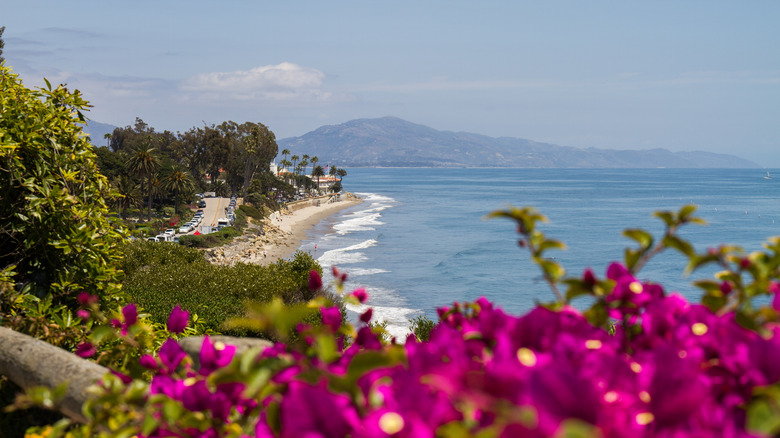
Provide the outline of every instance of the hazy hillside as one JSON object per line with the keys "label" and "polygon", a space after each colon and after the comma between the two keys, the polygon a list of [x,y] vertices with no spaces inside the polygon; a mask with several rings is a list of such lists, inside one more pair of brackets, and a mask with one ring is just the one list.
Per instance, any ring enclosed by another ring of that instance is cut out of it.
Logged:
{"label": "hazy hillside", "polygon": [[705,152],[672,152],[665,149],[638,150],[615,150],[561,146],[516,138],[495,138],[472,133],[441,131],[393,117],[374,119],[357,119],[338,125],[323,126],[302,136],[278,140],[280,150],[286,148],[297,154],[304,153],[318,157],[321,163],[329,163],[339,166],[354,166],[412,167],[419,166],[450,167],[518,167],[645,168],[664,167],[687,168],[744,168],[761,167],[755,163],[735,156]]}
{"label": "hazy hillside", "polygon": [[111,125],[88,120],[87,125],[83,128],[84,132],[88,134],[90,138],[91,144],[98,146],[105,146],[107,142],[103,135],[113,133],[116,126]]}

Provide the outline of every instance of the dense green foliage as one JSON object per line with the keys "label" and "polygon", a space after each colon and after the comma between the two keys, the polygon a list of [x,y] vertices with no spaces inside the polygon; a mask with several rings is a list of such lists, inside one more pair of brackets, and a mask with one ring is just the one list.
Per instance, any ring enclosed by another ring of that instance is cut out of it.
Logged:
{"label": "dense green foliage", "polygon": [[222,331],[222,323],[229,318],[242,315],[247,301],[267,302],[276,297],[281,297],[285,303],[290,304],[310,299],[314,296],[308,287],[309,272],[313,270],[321,272],[321,268],[310,255],[299,251],[290,261],[282,260],[268,267],[245,264],[238,264],[230,267],[213,265],[207,262],[199,251],[179,245],[148,242],[136,242],[127,246],[125,258],[122,267],[126,274],[125,290],[134,302],[150,313],[152,321],[163,323],[174,306],[179,304],[185,309],[199,316],[204,322],[205,328]]}
{"label": "dense green foliage", "polygon": [[238,211],[243,212],[247,216],[255,220],[261,220],[265,217],[262,212],[253,206],[244,204],[239,207]]}
{"label": "dense green foliage", "polygon": [[0,180],[0,269],[6,273],[15,272],[10,277],[16,291],[35,294],[39,299],[51,295],[57,303],[65,303],[75,293],[85,288],[99,294],[116,292],[118,274],[114,267],[121,236],[107,218],[108,209],[104,201],[110,189],[107,179],[98,172],[93,148],[82,132],[81,124],[85,120],[82,112],[89,106],[77,91],[70,93],[64,86],[35,90],[26,89],[10,68],[0,66],[0,166],[3,170]]}
{"label": "dense green foliage", "polygon": [[[268,168],[269,164],[278,153],[274,134],[264,124],[248,122],[240,124],[230,121],[216,125],[193,128],[184,133],[175,134],[169,131],[157,132],[142,120],[137,118],[134,125],[117,129],[108,137],[111,153],[101,153],[101,168],[114,169],[112,153],[128,159],[141,149],[154,148],[161,163],[159,182],[170,180],[169,185],[161,184],[160,193],[177,196],[177,187],[183,196],[191,194],[189,183],[195,185],[192,189],[213,191],[223,195],[233,193],[245,193],[253,179]],[[142,172],[134,172],[141,183],[145,177]],[[186,181],[188,184],[172,184],[174,180]],[[207,185],[204,179],[208,176],[214,184]],[[187,178],[175,175],[177,171],[186,174]]]}
{"label": "dense green foliage", "polygon": [[415,335],[418,340],[423,341],[427,341],[430,339],[430,335],[437,323],[423,315],[420,315],[410,320],[410,329],[411,333]]}

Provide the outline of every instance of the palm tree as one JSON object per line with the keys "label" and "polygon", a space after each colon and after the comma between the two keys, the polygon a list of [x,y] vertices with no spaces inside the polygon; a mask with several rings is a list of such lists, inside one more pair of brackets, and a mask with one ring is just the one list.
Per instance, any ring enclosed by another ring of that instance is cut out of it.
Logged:
{"label": "palm tree", "polygon": [[306,175],[306,167],[308,166],[310,157],[308,154],[304,154],[303,156],[302,154],[301,168],[302,166],[302,174]]}
{"label": "palm tree", "polygon": [[287,161],[287,156],[291,153],[289,149],[283,149],[281,152],[281,153],[283,156],[283,160]]}
{"label": "palm tree", "polygon": [[[149,177],[159,169],[159,159],[156,153],[156,149],[146,144],[144,144],[134,151],[128,159],[127,166],[129,172],[140,177],[141,181],[141,192],[143,195],[144,183],[144,179]],[[152,188],[150,183],[148,194],[149,203],[148,214],[149,221],[151,218]],[[143,220],[143,214],[140,219]]]}
{"label": "palm tree", "polygon": [[175,195],[175,214],[178,215],[179,195],[181,191],[191,191],[195,188],[191,176],[188,172],[177,167],[163,180],[162,184],[164,189],[174,191]]}
{"label": "palm tree", "polygon": [[340,182],[343,178],[343,177],[347,175],[347,171],[344,169],[338,169],[337,171],[337,175],[339,176],[339,180]]}
{"label": "palm tree", "polygon": [[161,194],[162,188],[162,184],[159,172],[154,173],[149,175],[147,179],[147,183],[149,191],[149,196],[148,213],[151,221],[151,211],[153,204],[153,199],[159,199]]}
{"label": "palm tree", "polygon": [[227,197],[229,194],[229,189],[223,180],[215,180],[210,187],[211,191],[215,192],[216,196],[221,197]]}
{"label": "palm tree", "polygon": [[108,140],[107,141],[107,147],[111,148],[110,147],[110,143],[113,136],[111,133],[107,133],[105,134],[104,135],[104,139]]}
{"label": "palm tree", "polygon": [[299,161],[300,157],[296,155],[292,155],[291,157],[293,168],[294,173],[298,174],[297,173],[297,168],[296,163]]}
{"label": "palm tree", "polygon": [[325,175],[323,168],[318,165],[313,168],[312,173],[312,177],[316,177],[317,183],[317,190],[319,191],[320,187],[319,185],[320,177]]}
{"label": "palm tree", "polygon": [[280,163],[282,167],[285,171],[285,175],[284,177],[285,181],[287,180],[287,176],[286,173],[287,167],[292,165],[293,164],[289,161],[285,159],[284,159],[280,161]]}
{"label": "palm tree", "polygon": [[338,168],[335,166],[331,166],[329,171],[329,175],[332,176],[336,176],[338,172]]}
{"label": "palm tree", "polygon": [[111,203],[122,213],[120,213],[123,220],[127,220],[127,209],[130,207],[142,206],[142,199],[143,193],[138,190],[138,186],[126,175],[122,175],[112,183],[117,195],[112,198],[113,202]]}

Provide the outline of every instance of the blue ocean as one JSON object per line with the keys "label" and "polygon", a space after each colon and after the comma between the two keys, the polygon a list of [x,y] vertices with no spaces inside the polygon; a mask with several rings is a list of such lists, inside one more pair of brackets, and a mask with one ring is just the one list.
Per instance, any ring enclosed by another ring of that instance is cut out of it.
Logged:
{"label": "blue ocean", "polygon": [[[523,314],[539,302],[549,302],[555,298],[526,251],[517,246],[516,225],[507,219],[484,220],[488,213],[511,206],[533,206],[550,220],[540,228],[541,232],[568,245],[566,250],[548,252],[572,275],[580,275],[585,268],[591,268],[602,278],[609,262],[622,260],[624,248],[635,245],[621,234],[625,228],[640,227],[659,237],[664,230],[662,222],[652,216],[656,210],[677,210],[688,203],[698,206],[697,214],[708,222],[707,226],[688,225],[679,234],[693,243],[698,252],[725,243],[740,245],[748,252],[761,249],[768,236],[780,235],[780,174],[768,180],[764,169],[500,169],[354,168],[343,180],[344,188],[364,198],[363,204],[344,210],[313,227],[300,248],[313,254],[326,270],[326,282],[332,265],[349,274],[348,290],[364,286],[371,296],[367,305],[374,308],[375,319],[388,321],[389,332],[402,338],[408,331],[408,320],[422,314],[435,319],[437,307],[485,296],[511,314]],[[670,249],[651,260],[639,277],[663,284],[667,292],[677,291],[691,300],[698,300],[699,292],[691,283],[694,279],[710,277],[714,271],[697,271],[687,278],[683,276],[684,258]],[[349,307],[352,312],[361,312],[365,307]],[[587,302],[574,302],[575,306],[587,306]]]}

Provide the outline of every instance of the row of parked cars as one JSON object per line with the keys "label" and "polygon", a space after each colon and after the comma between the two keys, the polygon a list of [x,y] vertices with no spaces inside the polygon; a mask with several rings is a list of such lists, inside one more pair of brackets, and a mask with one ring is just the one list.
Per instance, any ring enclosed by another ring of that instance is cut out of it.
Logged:
{"label": "row of parked cars", "polygon": [[[203,210],[198,210],[190,221],[183,225],[178,229],[178,233],[185,234],[197,228],[202,220],[204,214]],[[147,238],[147,240],[157,242],[178,242],[178,237],[174,228],[170,228],[156,236]]]}
{"label": "row of parked cars", "polygon": [[201,222],[204,214],[202,210],[197,210],[193,218],[188,222],[182,225],[179,229],[179,233],[185,234],[197,228],[197,227]]}
{"label": "row of parked cars", "polygon": [[235,212],[237,200],[235,195],[231,196],[229,205],[225,209],[225,217],[218,219],[217,224],[217,231],[223,228],[228,226],[232,226],[235,221]]}

